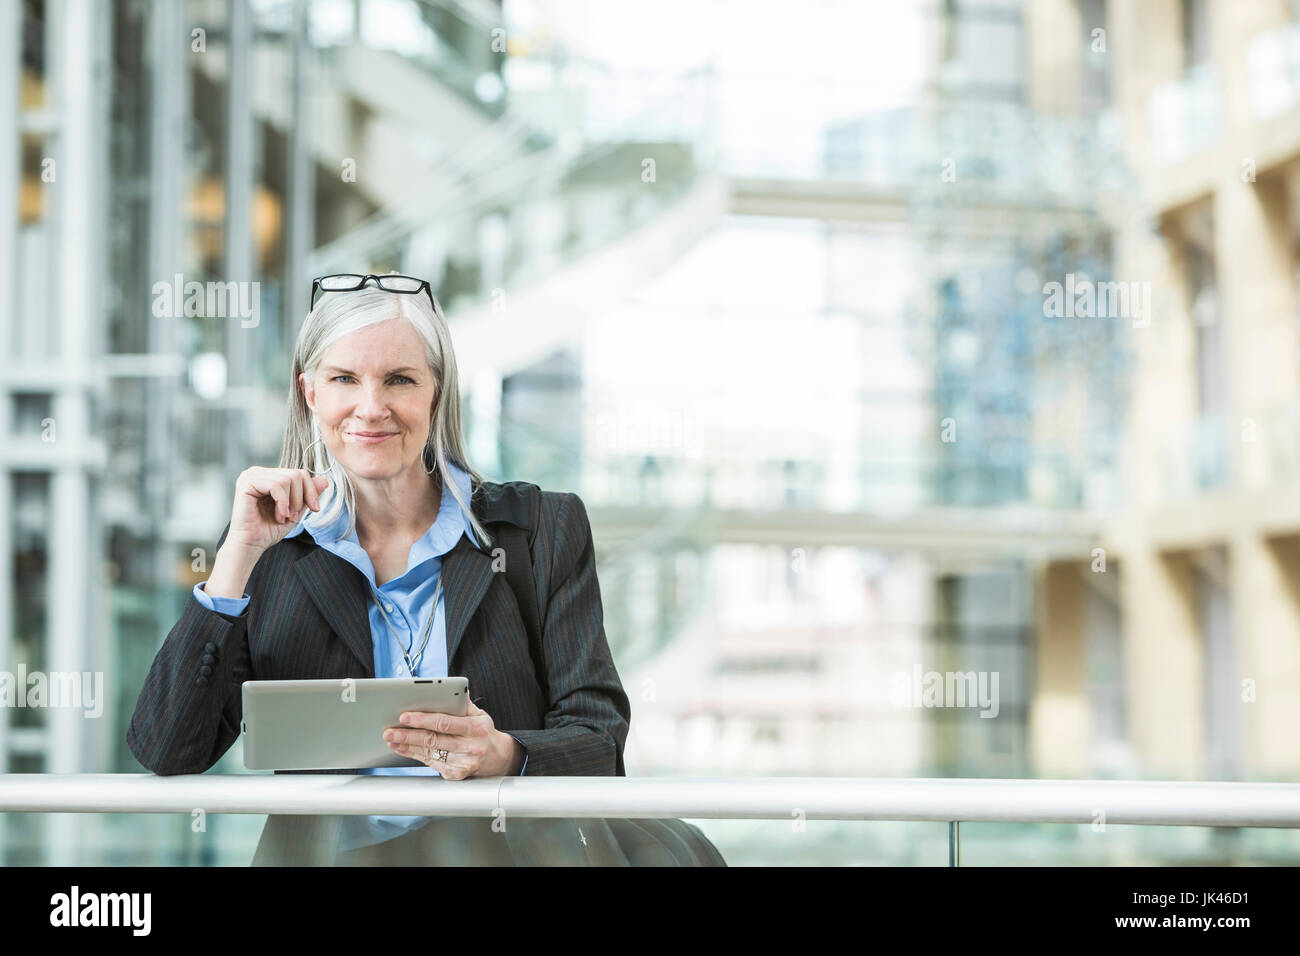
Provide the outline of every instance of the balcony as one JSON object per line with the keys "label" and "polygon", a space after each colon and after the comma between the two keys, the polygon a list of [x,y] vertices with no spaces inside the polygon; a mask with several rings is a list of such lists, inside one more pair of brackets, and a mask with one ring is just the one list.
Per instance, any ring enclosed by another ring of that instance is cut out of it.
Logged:
{"label": "balcony", "polygon": [[1220,133],[1222,122],[1222,103],[1221,80],[1217,70],[1211,63],[1191,68],[1179,79],[1159,86],[1152,93],[1148,102],[1148,119],[1150,139],[1154,153],[1163,164],[1177,163],[1208,147]]}
{"label": "balcony", "polygon": [[1158,449],[1162,486],[1167,502],[1178,502],[1227,488],[1233,478],[1231,452],[1237,437],[1234,423],[1223,413],[1202,416],[1194,420],[1170,425],[1162,432]]}
{"label": "balcony", "polygon": [[1271,120],[1283,115],[1300,104],[1300,24],[1291,24],[1265,32],[1254,38],[1247,47],[1246,63],[1251,114],[1259,120]]}

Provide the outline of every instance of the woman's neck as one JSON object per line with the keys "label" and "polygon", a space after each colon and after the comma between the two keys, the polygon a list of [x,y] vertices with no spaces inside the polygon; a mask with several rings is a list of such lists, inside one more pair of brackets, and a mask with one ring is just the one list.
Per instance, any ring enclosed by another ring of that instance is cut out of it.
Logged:
{"label": "woman's neck", "polygon": [[365,546],[393,540],[413,540],[423,535],[435,521],[440,509],[442,490],[440,476],[432,478],[421,467],[411,469],[393,478],[380,481],[353,479],[357,513],[357,532],[359,541]]}

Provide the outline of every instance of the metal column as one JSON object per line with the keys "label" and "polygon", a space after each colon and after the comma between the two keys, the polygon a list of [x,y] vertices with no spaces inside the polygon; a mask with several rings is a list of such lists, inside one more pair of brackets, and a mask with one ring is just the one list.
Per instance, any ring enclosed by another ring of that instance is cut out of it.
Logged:
{"label": "metal column", "polygon": [[291,109],[286,172],[288,199],[286,242],[285,288],[282,299],[286,305],[285,326],[288,339],[293,342],[298,326],[308,310],[310,294],[307,271],[308,257],[314,245],[314,170],[310,147],[310,100],[309,84],[312,65],[312,50],[309,39],[308,6],[306,0],[295,0],[293,10],[293,27],[289,34],[292,47]]}
{"label": "metal column", "polygon": [[[105,240],[103,208],[107,176],[105,77],[107,73],[107,8],[93,0],[64,0],[47,8],[52,46],[51,78],[59,125],[55,147],[56,179],[50,195],[55,237],[54,263],[62,276],[75,276],[77,281],[53,282],[57,304],[58,358],[62,372],[54,397],[55,455],[51,478],[48,548],[46,659],[49,672],[67,674],[90,671],[106,636],[92,608],[100,606],[101,557],[90,552],[92,509],[91,447],[95,445],[91,417],[94,351],[104,326],[101,286]],[[51,706],[46,713],[46,769],[54,773],[73,773],[102,768],[95,744],[100,735],[80,708]],[[76,861],[77,818],[55,817],[49,832],[48,863],[62,866]]]}
{"label": "metal column", "polygon": [[[154,0],[148,16],[148,63],[150,142],[150,197],[148,251],[148,287],[157,282],[174,283],[182,270],[183,211],[189,108],[189,75],[190,37],[184,17],[184,5],[168,0]],[[177,453],[173,439],[173,415],[178,389],[175,374],[162,373],[148,381],[145,442],[146,480],[142,504],[153,525],[154,568],[158,589],[155,604],[159,626],[169,627],[174,619],[167,590],[176,568],[166,528],[176,487]],[[155,315],[151,309],[146,320],[149,324],[148,352],[157,357],[177,354],[177,328],[184,318]]]}
{"label": "metal column", "polygon": [[[248,0],[230,0],[228,15],[225,186],[225,280],[251,284],[255,277],[251,216],[254,176],[253,151],[255,124],[251,103],[252,50],[254,39]],[[253,337],[260,334],[260,328],[244,328],[236,310],[225,318],[227,372],[225,469],[226,487],[233,488],[235,478],[249,464],[247,434],[249,417],[245,396],[256,380],[250,369]]]}
{"label": "metal column", "polygon": [[[16,279],[18,272],[17,250],[19,218],[18,200],[20,184],[19,89],[21,61],[22,9],[18,2],[0,3],[0,352],[12,354],[12,325],[18,321]],[[11,474],[8,468],[0,468],[0,669],[12,670],[13,582],[13,556]],[[0,773],[9,773],[9,708],[0,708]],[[11,396],[6,384],[0,384],[0,436],[10,435]],[[0,865],[7,863],[6,816],[0,814]]]}

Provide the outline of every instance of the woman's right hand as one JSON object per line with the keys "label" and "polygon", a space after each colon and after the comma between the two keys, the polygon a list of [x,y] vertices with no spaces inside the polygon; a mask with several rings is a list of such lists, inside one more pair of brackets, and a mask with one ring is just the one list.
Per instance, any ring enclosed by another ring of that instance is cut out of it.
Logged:
{"label": "woman's right hand", "polygon": [[237,477],[229,529],[216,555],[210,576],[204,584],[204,590],[211,597],[240,598],[262,553],[282,539],[296,524],[304,508],[320,511],[320,495],[330,483],[327,476],[313,477],[306,469],[291,469],[251,467]]}
{"label": "woman's right hand", "polygon": [[261,553],[282,539],[296,525],[305,508],[320,511],[320,494],[330,485],[328,476],[313,477],[307,469],[251,467],[240,474],[237,479],[229,528],[223,548],[229,546],[248,553]]}

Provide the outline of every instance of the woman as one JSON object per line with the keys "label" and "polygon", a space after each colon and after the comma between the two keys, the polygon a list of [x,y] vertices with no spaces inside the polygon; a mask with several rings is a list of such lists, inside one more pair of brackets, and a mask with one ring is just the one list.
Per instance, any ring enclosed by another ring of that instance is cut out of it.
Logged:
{"label": "woman", "polygon": [[[313,284],[312,308],[297,338],[281,467],[247,469],[236,481],[233,507],[207,582],[198,585],[153,663],[128,729],[127,742],[143,766],[158,774],[200,773],[213,766],[239,735],[243,680],[464,675],[471,693],[467,717],[411,714],[405,728],[384,733],[390,748],[425,765],[361,772],[437,774],[449,780],[502,775],[621,775],[631,711],[605,639],[591,532],[583,504],[576,494],[540,491],[534,484],[485,482],[467,463],[462,444],[457,371],[449,331],[427,281],[389,275],[328,277]],[[659,845],[614,830],[603,820],[510,820],[502,833],[484,818],[270,816],[253,863],[579,863],[674,862]],[[531,640],[524,610],[505,574],[493,573],[493,544],[515,527],[528,536],[537,626]]]}

